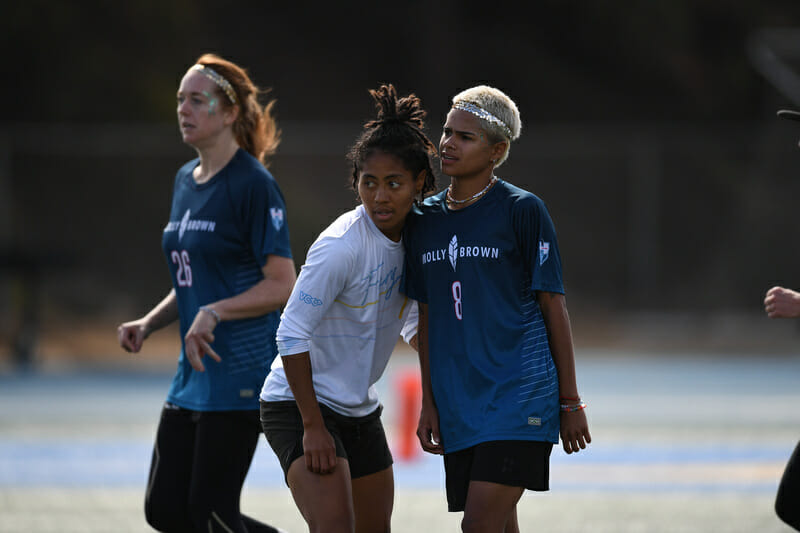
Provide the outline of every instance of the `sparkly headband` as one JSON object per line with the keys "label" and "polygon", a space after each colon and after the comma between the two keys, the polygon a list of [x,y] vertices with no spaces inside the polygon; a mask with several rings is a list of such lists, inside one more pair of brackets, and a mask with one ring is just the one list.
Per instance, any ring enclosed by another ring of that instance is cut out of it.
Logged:
{"label": "sparkly headband", "polygon": [[466,111],[492,124],[498,125],[505,135],[510,139],[512,138],[512,131],[504,122],[486,110],[473,103],[465,101],[458,101],[451,106],[455,109]]}
{"label": "sparkly headband", "polygon": [[222,89],[233,104],[237,103],[235,91],[227,80],[210,67],[200,64],[195,64],[192,69],[200,71],[207,77],[213,81]]}

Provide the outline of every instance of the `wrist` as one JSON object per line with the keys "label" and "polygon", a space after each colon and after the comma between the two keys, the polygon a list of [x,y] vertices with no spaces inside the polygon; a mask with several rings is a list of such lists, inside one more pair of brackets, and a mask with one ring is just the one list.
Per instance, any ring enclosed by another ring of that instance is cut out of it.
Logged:
{"label": "wrist", "polygon": [[565,413],[569,413],[579,411],[585,409],[588,405],[584,402],[579,400],[577,403],[573,402],[568,402],[566,403],[562,401],[560,405],[560,412]]}
{"label": "wrist", "polygon": [[221,318],[219,314],[211,307],[207,305],[204,305],[199,307],[199,311],[205,312],[206,313],[213,317],[215,321],[215,325],[217,325],[221,322]]}
{"label": "wrist", "polygon": [[146,316],[139,323],[139,327],[141,331],[144,338],[146,338],[156,329],[153,325],[153,318]]}
{"label": "wrist", "polygon": [[314,430],[319,429],[325,427],[323,419],[321,415],[318,417],[310,417],[308,420],[304,419],[302,423],[304,431]]}

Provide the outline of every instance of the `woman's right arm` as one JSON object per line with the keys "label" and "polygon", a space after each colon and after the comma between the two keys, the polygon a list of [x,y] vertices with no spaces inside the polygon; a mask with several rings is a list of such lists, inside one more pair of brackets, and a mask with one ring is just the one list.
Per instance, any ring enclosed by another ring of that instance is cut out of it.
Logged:
{"label": "woman's right arm", "polygon": [[282,315],[276,338],[285,375],[303,420],[303,444],[306,466],[309,471],[320,474],[332,473],[337,463],[334,440],[325,426],[314,386],[310,353],[312,336],[336,298],[344,288],[353,269],[355,255],[340,239],[320,237],[310,248],[289,300]]}
{"label": "woman's right arm", "polygon": [[139,319],[121,324],[118,328],[118,339],[122,348],[129,352],[135,353],[139,352],[145,339],[153,332],[165,327],[178,319],[178,310],[177,301],[174,289],[172,289],[168,295],[160,302],[146,315]]}
{"label": "woman's right arm", "polygon": [[418,302],[418,308],[419,318],[417,338],[417,347],[420,366],[422,389],[422,405],[417,432],[422,448],[429,453],[438,454],[443,454],[439,429],[438,413],[433,396],[430,374],[428,347],[428,305]]}
{"label": "woman's right arm", "polygon": [[336,466],[336,452],[334,440],[326,428],[313,385],[310,355],[308,351],[281,357],[287,381],[291,389],[302,418],[304,431],[303,440],[304,455],[307,469],[315,473],[324,474],[333,472]]}

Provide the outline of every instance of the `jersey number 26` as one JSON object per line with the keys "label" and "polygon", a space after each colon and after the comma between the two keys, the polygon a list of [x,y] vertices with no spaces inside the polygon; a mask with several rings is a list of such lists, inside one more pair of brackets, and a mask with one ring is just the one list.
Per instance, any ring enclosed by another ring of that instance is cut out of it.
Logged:
{"label": "jersey number 26", "polygon": [[178,266],[176,277],[179,287],[192,287],[192,274],[188,252],[185,250],[179,251],[173,250],[171,253],[172,262]]}

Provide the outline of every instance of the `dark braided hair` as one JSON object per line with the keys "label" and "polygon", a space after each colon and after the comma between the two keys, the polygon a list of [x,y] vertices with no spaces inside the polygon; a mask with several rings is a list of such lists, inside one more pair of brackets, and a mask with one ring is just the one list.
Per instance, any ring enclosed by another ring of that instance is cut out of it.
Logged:
{"label": "dark braided hair", "polygon": [[366,123],[363,131],[348,153],[348,160],[353,163],[352,187],[357,193],[359,172],[365,160],[375,152],[382,152],[398,157],[406,168],[416,177],[420,172],[425,171],[425,177],[421,194],[422,198],[435,190],[435,179],[430,160],[436,153],[436,147],[423,132],[425,112],[421,107],[420,99],[413,93],[398,99],[395,86],[383,84],[376,90],[368,90],[377,107],[377,118]]}

